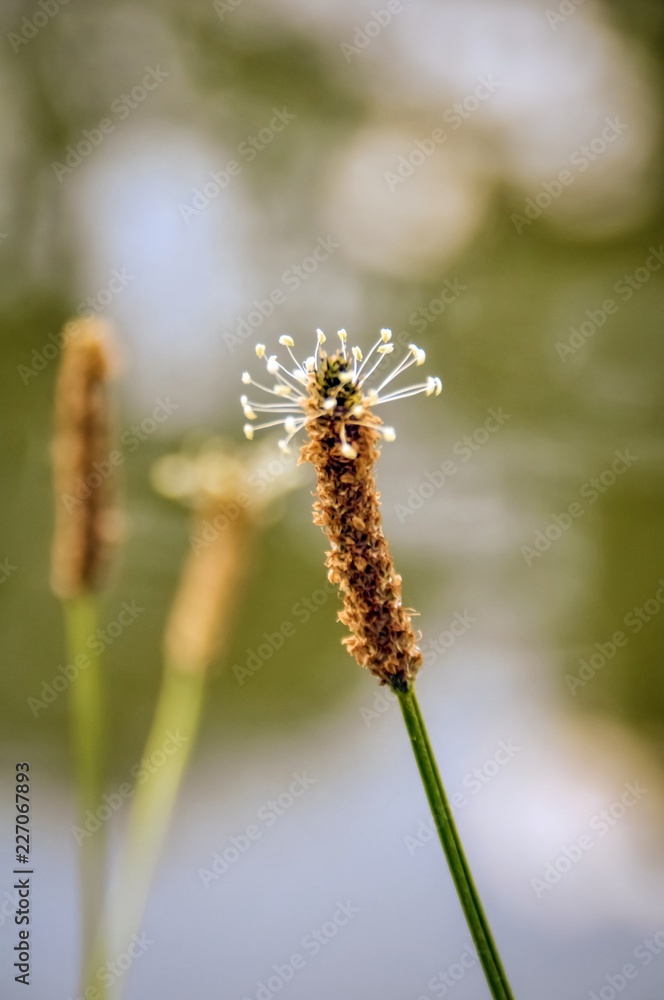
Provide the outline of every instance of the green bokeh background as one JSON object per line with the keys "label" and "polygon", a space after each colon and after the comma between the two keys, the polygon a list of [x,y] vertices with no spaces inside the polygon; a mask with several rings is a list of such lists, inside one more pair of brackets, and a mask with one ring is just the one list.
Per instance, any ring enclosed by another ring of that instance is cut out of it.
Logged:
{"label": "green bokeh background", "polygon": [[[547,686],[553,712],[569,715],[580,728],[602,718],[625,728],[660,772],[664,761],[663,614],[659,614],[582,690],[570,698],[563,678],[617,630],[629,609],[653,596],[664,573],[664,340],[664,267],[563,364],[555,345],[608,296],[621,275],[634,271],[663,239],[660,139],[653,120],[653,156],[641,184],[652,189],[648,216],[606,240],[581,230],[575,237],[543,217],[519,235],[510,218],[525,198],[516,181],[496,182],[483,225],[458,254],[424,274],[399,277],[359,266],[350,253],[341,265],[359,286],[368,328],[348,333],[366,346],[389,315],[394,331],[413,330],[410,314],[439,295],[445,278],[458,276],[468,289],[422,335],[430,371],[443,374],[444,394],[437,400],[412,399],[389,418],[404,433],[379,470],[387,525],[409,604],[422,610],[423,635],[436,634],[467,595],[468,572],[512,609],[510,618],[482,628],[488,648],[510,636],[533,661],[532,684]],[[35,720],[26,702],[66,659],[61,611],[48,586],[53,509],[50,458],[55,362],[24,385],[17,371],[73,313],[82,295],[80,262],[87,252],[67,212],[77,178],[68,179],[68,196],[52,182],[51,162],[107,111],[109,89],[120,92],[142,66],[163,59],[162,38],[148,29],[158,24],[189,83],[187,93],[158,98],[161,124],[185,122],[230,150],[281,105],[297,107],[297,121],[244,171],[244,181],[260,215],[288,184],[302,187],[272,235],[276,245],[288,232],[307,233],[319,190],[316,182],[317,146],[340,147],[373,116],[371,96],[357,84],[356,65],[335,73],[306,19],[289,18],[272,33],[265,14],[219,20],[208,3],[71,3],[17,53],[3,40],[2,106],[8,130],[18,127],[6,154],[0,317],[3,332],[0,551],[16,569],[0,587],[3,665],[0,675],[1,737],[10,767],[16,752],[35,761],[46,781],[69,782],[66,698],[60,698]],[[211,669],[201,737],[200,759],[242,753],[242,749],[336,724],[342,741],[346,716],[374,696],[372,683],[342,651],[333,598],[244,686],[228,669],[292,614],[294,604],[324,583],[323,538],[310,521],[310,477],[261,534],[230,646]],[[126,514],[126,539],[100,618],[111,621],[123,599],[135,599],[146,612],[107,652],[108,708],[113,733],[109,782],[121,781],[140,754],[159,681],[162,631],[187,549],[188,512],[153,491],[149,471],[155,459],[179,447],[193,427],[168,425],[125,460],[121,488]],[[488,409],[501,406],[511,415],[508,426],[477,460],[489,485],[512,511],[508,537],[496,548],[482,542],[487,525],[469,515],[464,528],[466,549],[446,550],[444,526],[427,514],[430,543],[407,538],[419,515],[401,525],[394,508],[419,481],[404,462],[410,438],[430,470],[439,467],[455,438],[483,424]],[[663,11],[657,3],[605,4],[597,11],[633,49],[648,78],[655,110],[662,111]],[[627,448],[639,457],[634,467],[531,569],[519,549],[577,497],[580,484],[610,465],[615,451]],[[203,428],[239,443],[242,415],[229,419],[226,398],[239,392],[235,370],[219,370],[219,408],[210,407]],[[116,391],[119,432],[142,412],[121,378]],[[118,321],[118,335],[131,365],[131,340],[141,335]],[[22,5],[2,14],[4,37],[21,21]],[[301,340],[313,334],[308,306],[294,335]],[[282,332],[277,319],[260,333],[267,342]],[[243,346],[242,365],[255,364],[250,343]],[[597,931],[609,948],[615,927]],[[123,28],[103,35],[110,17]],[[475,695],[480,705],[487,690],[479,680]],[[230,321],[220,317],[219,337]]]}

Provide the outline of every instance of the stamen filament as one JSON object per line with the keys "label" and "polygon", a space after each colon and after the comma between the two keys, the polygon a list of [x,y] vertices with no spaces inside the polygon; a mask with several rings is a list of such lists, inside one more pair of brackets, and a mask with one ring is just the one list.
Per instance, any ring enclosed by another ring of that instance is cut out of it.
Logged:
{"label": "stamen filament", "polygon": [[378,393],[379,392],[396,377],[417,361],[417,357],[412,350],[409,353],[383,381],[377,388]]}

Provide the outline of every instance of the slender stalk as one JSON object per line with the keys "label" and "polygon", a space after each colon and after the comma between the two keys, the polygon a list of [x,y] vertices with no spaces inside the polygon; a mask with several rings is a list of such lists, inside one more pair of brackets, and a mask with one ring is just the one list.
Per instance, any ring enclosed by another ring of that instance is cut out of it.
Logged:
{"label": "slender stalk", "polygon": [[[184,670],[172,664],[166,664],[155,713],[145,747],[131,805],[126,841],[122,851],[119,870],[113,884],[110,911],[110,929],[113,954],[126,950],[131,937],[139,932],[154,874],[169,827],[174,807],[188,761],[196,741],[206,678],[203,671]],[[118,995],[123,986],[119,983]]]}
{"label": "slender stalk", "polygon": [[[167,835],[177,798],[197,738],[208,667],[232,631],[233,616],[249,562],[249,550],[256,524],[247,517],[239,517],[224,531],[217,531],[212,539],[190,553],[185,564],[164,635],[164,667],[154,715],[136,777],[125,842],[120,854],[117,876],[113,881],[109,915],[111,942],[114,955],[123,952],[140,929],[157,863]],[[197,512],[197,526],[211,514],[206,506]],[[124,987],[124,978],[118,985],[118,996]]]}
{"label": "slender stalk", "polygon": [[413,686],[405,690],[396,691],[419,771],[439,836],[463,910],[489,986],[493,1000],[513,1000],[513,995],[467,862],[439,772]]}
{"label": "slender stalk", "polygon": [[[94,634],[98,624],[98,602],[93,594],[85,594],[63,602],[70,660],[87,663],[69,687],[73,760],[74,764],[80,827],[85,828],[87,811],[94,813],[99,806],[104,787],[104,748],[105,744],[103,698],[100,657],[88,644],[89,637]],[[100,952],[99,934],[104,901],[106,849],[103,826],[92,835],[84,837],[80,845],[80,863],[82,938],[81,977],[84,990],[87,985],[95,985],[99,991],[95,996],[100,1000],[104,996],[103,985],[96,981],[95,973]]]}

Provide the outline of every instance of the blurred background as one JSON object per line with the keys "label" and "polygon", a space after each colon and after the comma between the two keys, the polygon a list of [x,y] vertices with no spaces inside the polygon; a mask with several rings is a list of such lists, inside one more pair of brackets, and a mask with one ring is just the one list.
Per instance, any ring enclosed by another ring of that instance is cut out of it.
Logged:
{"label": "blurred background", "polygon": [[[92,311],[112,321],[118,340],[117,400],[127,538],[101,617],[113,624],[125,600],[143,609],[108,645],[109,710],[114,737],[109,790],[123,783],[140,758],[159,682],[162,632],[192,534],[187,510],[154,490],[154,461],[213,436],[241,444],[240,372],[255,365],[254,345],[290,333],[303,356],[312,353],[316,326],[369,347],[383,325],[423,348],[445,391],[384,411],[398,432],[378,468],[386,527],[409,605],[418,608],[427,663],[419,681],[420,698],[464,840],[517,997],[654,1000],[664,975],[664,874],[662,854],[664,563],[662,88],[664,9],[656,2],[473,0],[459,2],[252,0],[5,2],[0,13],[0,177],[3,470],[0,606],[3,632],[0,958],[5,997],[23,995],[13,979],[13,785],[16,760],[32,764],[35,860],[32,995],[37,1000],[78,996],[75,811],[68,750],[66,696],[31,710],[66,660],[60,609],[47,584],[53,504],[49,453],[59,332],[69,316]],[[431,823],[396,705],[342,650],[337,598],[325,589],[324,538],[311,521],[312,469],[303,468],[299,487],[272,507],[255,546],[234,631],[211,670],[202,731],[144,923],[150,945],[126,975],[127,998],[322,998],[380,996],[388,1000],[482,999],[488,996]],[[259,477],[280,482],[294,475],[277,451],[264,457]],[[118,844],[125,819],[121,808],[109,823]],[[626,963],[636,970],[618,991]]]}

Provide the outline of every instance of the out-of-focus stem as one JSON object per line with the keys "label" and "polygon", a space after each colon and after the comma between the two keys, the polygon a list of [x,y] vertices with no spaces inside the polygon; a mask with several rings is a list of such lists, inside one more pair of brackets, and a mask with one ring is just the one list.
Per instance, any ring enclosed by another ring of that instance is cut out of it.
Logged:
{"label": "out-of-focus stem", "polygon": [[[88,644],[89,637],[95,633],[98,622],[98,603],[95,595],[87,594],[63,602],[70,659],[86,664],[69,687],[72,746],[80,825],[84,830],[88,811],[94,814],[100,804],[104,788],[104,762],[105,732],[100,658]],[[99,937],[105,890],[105,838],[103,824],[100,829],[82,839],[80,846],[82,945],[81,973],[84,992],[87,985],[95,985],[99,991],[98,1000],[104,996],[103,985],[96,980],[95,974],[98,962],[103,959],[104,949]]]}
{"label": "out-of-focus stem", "polygon": [[[146,780],[137,784],[132,801],[125,843],[111,890],[110,930],[113,953],[121,953],[140,928],[160,854],[165,842],[183,778],[197,738],[208,666],[214,655],[228,640],[241,587],[248,568],[255,525],[249,518],[241,517],[216,533],[210,542],[188,555],[166,629],[164,644],[164,670],[156,707],[142,759],[146,764]],[[123,987],[122,980],[118,985],[118,996]]]}
{"label": "out-of-focus stem", "polygon": [[167,664],[164,671],[157,707],[141,759],[146,762],[147,779],[137,786],[132,802],[125,844],[119,863],[119,868],[111,888],[110,926],[112,952],[119,954],[125,950],[132,935],[139,931],[159,857],[165,841],[185,770],[194,747],[199,726],[206,675],[182,670],[174,664]]}

